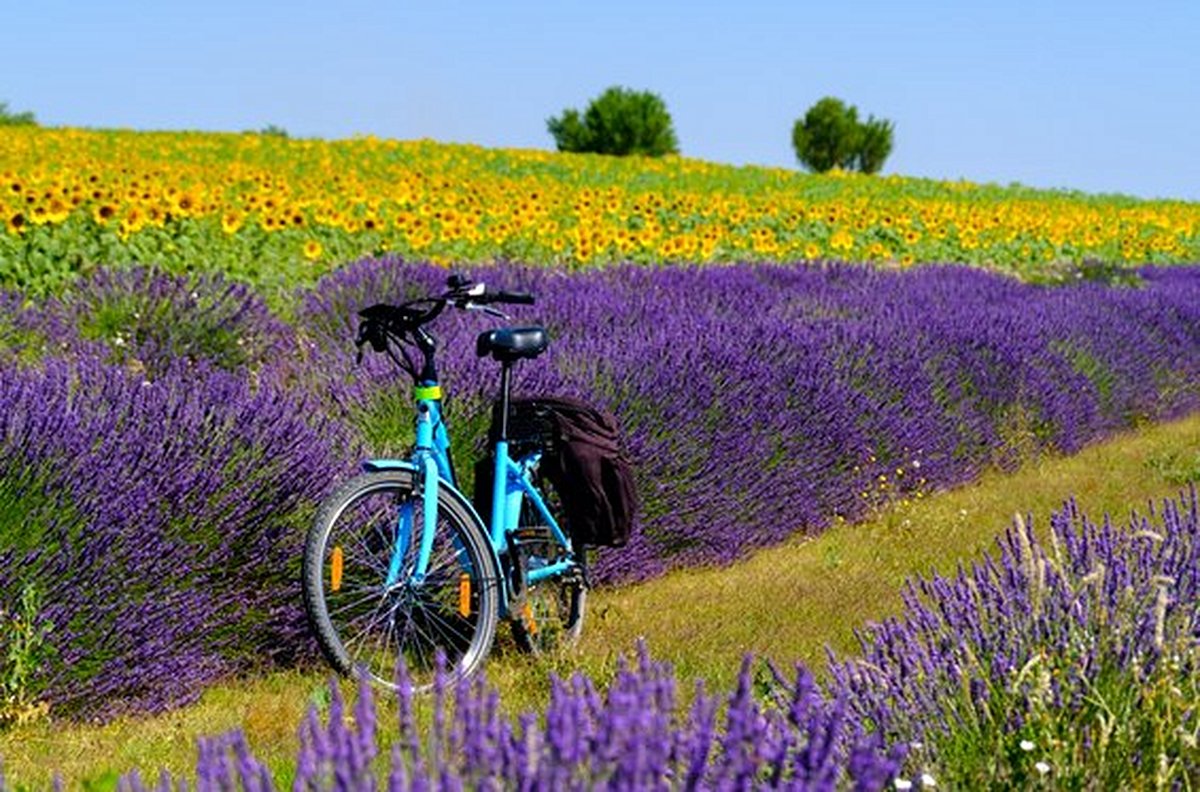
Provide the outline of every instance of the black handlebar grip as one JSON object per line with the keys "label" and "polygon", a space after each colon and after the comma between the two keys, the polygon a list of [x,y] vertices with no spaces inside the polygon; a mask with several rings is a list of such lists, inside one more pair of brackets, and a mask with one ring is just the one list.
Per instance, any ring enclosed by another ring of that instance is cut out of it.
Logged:
{"label": "black handlebar grip", "polygon": [[531,305],[535,303],[535,299],[533,295],[529,293],[519,292],[514,292],[500,291],[495,294],[495,300],[498,302],[514,304],[526,304]]}

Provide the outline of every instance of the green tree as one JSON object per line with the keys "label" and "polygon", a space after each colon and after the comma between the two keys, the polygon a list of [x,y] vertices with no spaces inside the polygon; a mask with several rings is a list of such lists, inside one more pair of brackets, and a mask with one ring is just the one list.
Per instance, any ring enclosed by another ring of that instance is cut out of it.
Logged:
{"label": "green tree", "polygon": [[574,109],[565,109],[561,117],[553,117],[547,120],[548,130],[555,139],[558,151],[579,152],[595,151],[590,144],[591,137],[578,111]]}
{"label": "green tree", "polygon": [[886,120],[878,120],[871,116],[861,128],[861,137],[857,154],[855,165],[858,170],[867,174],[873,174],[879,171],[892,150],[893,142],[893,124]]}
{"label": "green tree", "polygon": [[800,162],[814,172],[825,172],[835,167],[847,170],[855,169],[866,173],[877,173],[892,150],[892,122],[869,117],[865,123],[859,122],[857,108],[834,97],[824,97],[811,107],[802,118],[795,122],[792,132],[793,147]]}
{"label": "green tree", "polygon": [[554,138],[559,151],[601,153],[621,156],[632,154],[651,156],[678,153],[678,143],[671,118],[662,99],[652,92],[632,90],[614,86],[592,101],[581,115],[576,109],[565,109],[561,116],[547,119],[548,130]]}
{"label": "green tree", "polygon": [[10,111],[7,102],[0,102],[0,126],[25,126],[36,125],[36,120],[33,113],[29,111],[20,112]]}
{"label": "green tree", "polygon": [[839,98],[825,97],[812,106],[803,117],[795,122],[792,134],[793,145],[800,161],[813,171],[824,172],[836,167],[844,169],[852,168],[858,151],[861,129],[857,119],[857,110],[852,106],[846,106]]}

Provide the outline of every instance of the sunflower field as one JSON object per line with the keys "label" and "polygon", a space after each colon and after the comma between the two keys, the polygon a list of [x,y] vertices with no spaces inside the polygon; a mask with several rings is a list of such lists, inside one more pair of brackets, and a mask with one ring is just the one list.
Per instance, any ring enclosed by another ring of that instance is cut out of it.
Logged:
{"label": "sunflower field", "polygon": [[784,169],[725,166],[682,158],[621,158],[365,138],[331,141],[248,134],[29,128],[6,128],[0,135],[0,286],[48,292],[98,265],[150,263],[172,271],[216,271],[263,286],[308,285],[340,263],[368,255],[393,254],[445,264],[509,260],[580,268],[616,262],[652,263],[838,259],[906,266],[915,262],[963,262],[1003,270],[1034,280],[1059,278],[1079,263],[1168,263],[1200,260],[1200,204],[886,176],[810,175]]}

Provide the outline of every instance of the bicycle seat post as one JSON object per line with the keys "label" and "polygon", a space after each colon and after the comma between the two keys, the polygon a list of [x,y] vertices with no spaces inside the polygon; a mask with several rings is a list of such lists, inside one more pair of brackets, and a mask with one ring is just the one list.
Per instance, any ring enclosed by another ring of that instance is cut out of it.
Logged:
{"label": "bicycle seat post", "polygon": [[498,428],[498,439],[506,441],[507,437],[510,396],[511,368],[512,361],[502,361],[501,368],[500,404],[500,420]]}

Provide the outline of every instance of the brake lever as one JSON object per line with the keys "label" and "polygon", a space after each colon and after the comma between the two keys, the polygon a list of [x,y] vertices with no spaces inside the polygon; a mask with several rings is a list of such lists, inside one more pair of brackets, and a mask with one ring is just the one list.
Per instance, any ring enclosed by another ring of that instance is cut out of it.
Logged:
{"label": "brake lever", "polygon": [[483,312],[489,315],[507,320],[511,318],[508,314],[492,306],[469,302],[463,307],[467,310]]}

